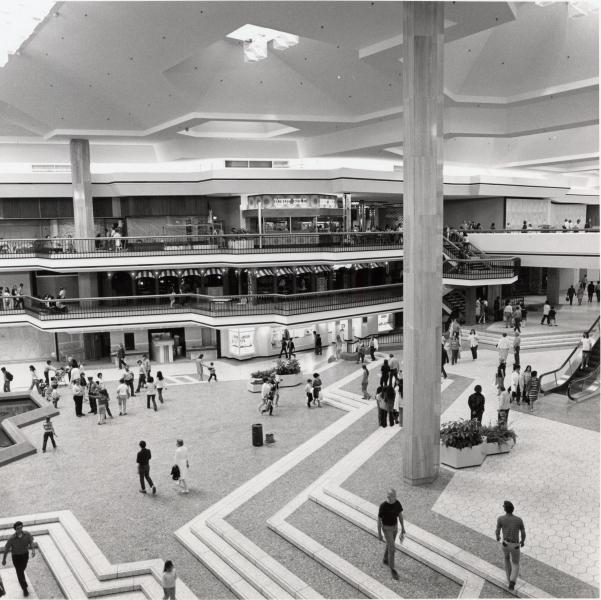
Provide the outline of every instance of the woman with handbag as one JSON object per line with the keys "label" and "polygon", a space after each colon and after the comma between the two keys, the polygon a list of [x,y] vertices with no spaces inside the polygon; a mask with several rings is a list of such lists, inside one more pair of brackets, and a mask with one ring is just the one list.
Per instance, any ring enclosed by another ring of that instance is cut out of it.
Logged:
{"label": "woman with handbag", "polygon": [[176,446],[175,457],[174,461],[179,470],[179,474],[178,485],[180,493],[186,494],[190,492],[187,485],[188,470],[189,468],[188,451],[184,445],[184,441],[181,439],[177,439]]}

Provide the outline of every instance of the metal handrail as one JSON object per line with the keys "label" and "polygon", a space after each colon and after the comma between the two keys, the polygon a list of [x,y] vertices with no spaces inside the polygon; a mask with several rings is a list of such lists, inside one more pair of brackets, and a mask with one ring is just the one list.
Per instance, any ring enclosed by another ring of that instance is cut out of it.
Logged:
{"label": "metal handrail", "polygon": [[445,259],[443,262],[443,277],[449,279],[485,279],[512,278],[517,276],[521,262],[518,257],[498,257],[490,255],[484,259],[480,258],[458,259]]}
{"label": "metal handrail", "polygon": [[574,379],[569,383],[567,393],[569,399],[574,401],[587,399],[587,398],[599,395],[599,384],[600,368],[598,365],[594,370],[582,377]]}
{"label": "metal handrail", "polygon": [[366,288],[354,288],[295,294],[251,294],[218,296],[190,293],[177,293],[128,296],[56,299],[42,299],[31,296],[18,296],[20,305],[11,304],[12,308],[0,312],[6,314],[28,314],[40,320],[107,317],[116,316],[124,317],[138,315],[183,313],[188,312],[212,316],[224,316],[270,314],[305,314],[315,311],[328,311],[357,306],[370,306],[378,304],[402,301],[402,284],[398,283]]}
{"label": "metal handrail", "polygon": [[[553,390],[566,384],[570,378],[580,366],[582,361],[574,358],[581,345],[579,341],[565,360],[558,368],[544,373],[539,376],[541,392],[548,393]],[[599,344],[599,327],[600,319],[598,316],[586,333],[590,334],[597,330],[597,336],[595,344]],[[564,370],[565,367],[569,368],[566,379],[560,382],[557,375]],[[552,378],[553,385],[552,385],[545,390],[543,378]]]}

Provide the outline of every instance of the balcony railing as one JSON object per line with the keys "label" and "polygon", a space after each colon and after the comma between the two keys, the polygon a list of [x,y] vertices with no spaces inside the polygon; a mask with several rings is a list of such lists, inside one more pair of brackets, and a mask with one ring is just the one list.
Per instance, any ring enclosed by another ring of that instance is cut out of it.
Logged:
{"label": "balcony railing", "polygon": [[196,294],[173,294],[44,300],[29,296],[20,296],[17,308],[12,303],[0,312],[0,319],[3,314],[28,314],[41,321],[159,315],[170,315],[180,313],[193,313],[211,317],[268,315],[272,314],[286,316],[317,312],[330,311],[402,301],[402,285],[398,283],[367,288],[356,288],[319,292],[295,294],[272,294],[215,296]]}
{"label": "balcony railing", "polygon": [[443,261],[443,278],[450,279],[474,280],[487,279],[504,279],[516,277],[519,273],[520,259],[515,257],[508,257],[496,258],[493,256],[488,256],[485,260],[475,259],[449,259]]}
{"label": "balcony railing", "polygon": [[397,232],[346,232],[342,233],[302,233],[193,235],[107,238],[103,237],[89,238],[9,239],[0,240],[0,259],[46,258],[51,259],[73,259],[124,256],[130,255],[141,256],[213,254],[257,254],[295,252],[346,252],[388,249],[397,249],[402,247],[402,234]]}

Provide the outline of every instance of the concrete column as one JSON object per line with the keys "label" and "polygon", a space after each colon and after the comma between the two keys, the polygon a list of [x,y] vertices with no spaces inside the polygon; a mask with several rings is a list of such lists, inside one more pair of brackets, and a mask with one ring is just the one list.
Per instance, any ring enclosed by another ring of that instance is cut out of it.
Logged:
{"label": "concrete column", "polygon": [[443,132],[443,3],[430,1],[404,1],[400,9],[403,15],[403,63],[404,181],[404,352],[404,422],[402,464],[404,481],[413,485],[429,483],[437,478],[439,469],[440,409],[441,393],[439,376],[441,356],[440,347],[441,331],[442,263],[440,259],[443,222],[442,136]]}
{"label": "concrete column", "polygon": [[547,299],[549,300],[550,304],[555,306],[559,305],[560,293],[560,268],[549,268],[547,274]]}
{"label": "concrete column", "polygon": [[78,289],[79,297],[81,298],[98,297],[98,280],[96,272],[80,272],[78,275]]}
{"label": "concrete column", "polygon": [[475,323],[475,313],[476,291],[476,287],[466,287],[465,292],[465,317],[466,325],[470,326]]}
{"label": "concrete column", "polygon": [[70,156],[73,192],[73,200],[75,235],[76,238],[95,238],[94,228],[92,195],[90,165],[90,154],[89,141],[84,139],[72,139],[70,142]]}

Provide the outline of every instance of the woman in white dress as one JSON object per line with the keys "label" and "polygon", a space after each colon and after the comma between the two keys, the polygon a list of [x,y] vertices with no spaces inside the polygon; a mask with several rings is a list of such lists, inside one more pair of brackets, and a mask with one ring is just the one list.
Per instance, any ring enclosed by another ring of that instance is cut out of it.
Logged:
{"label": "woman in white dress", "polygon": [[177,439],[174,463],[178,466],[180,473],[178,484],[181,488],[179,493],[190,493],[187,484],[187,475],[189,466],[188,455],[188,451],[182,439]]}

